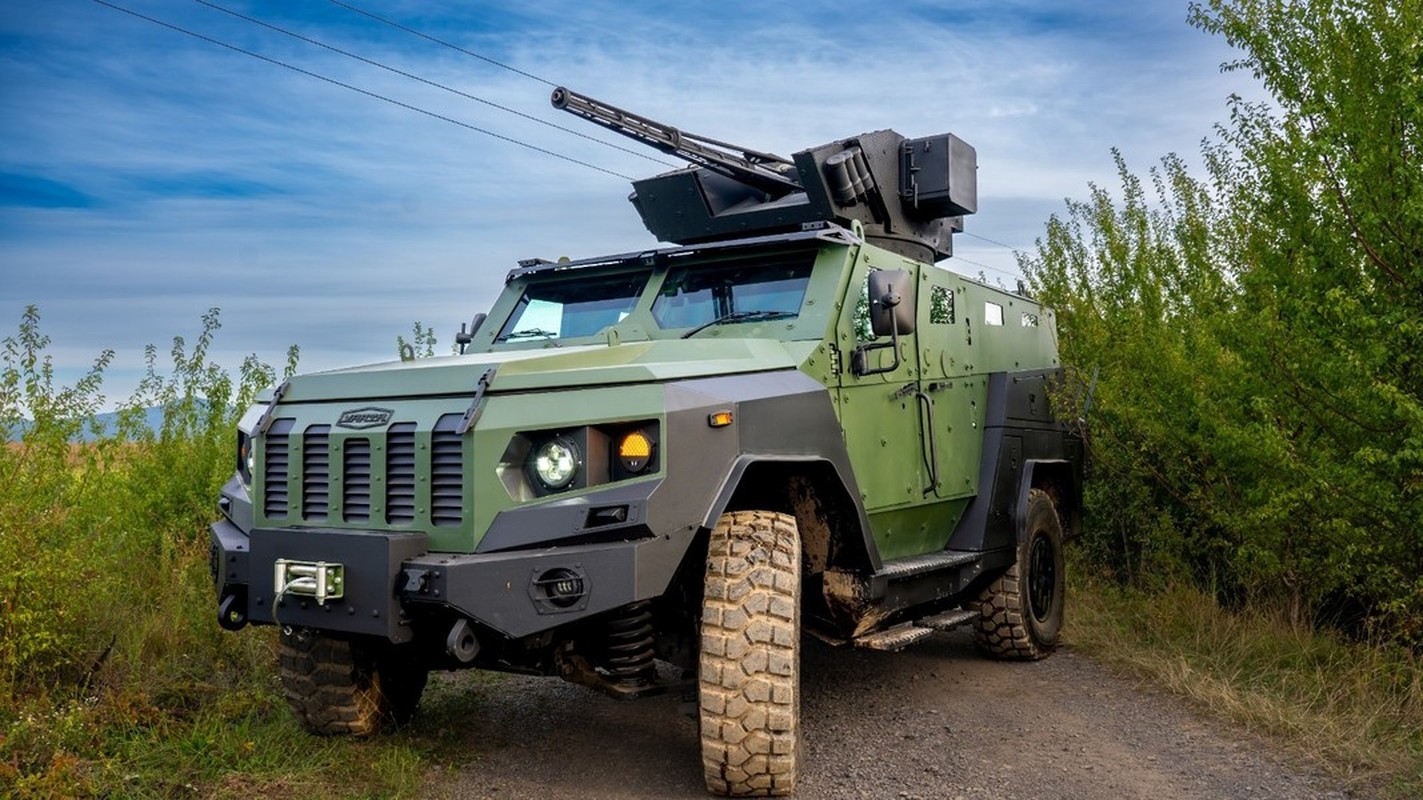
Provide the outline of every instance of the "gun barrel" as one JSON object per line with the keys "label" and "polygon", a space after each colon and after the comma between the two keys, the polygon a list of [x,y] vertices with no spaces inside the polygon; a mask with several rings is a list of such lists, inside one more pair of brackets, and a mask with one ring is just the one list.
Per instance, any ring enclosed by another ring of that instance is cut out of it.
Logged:
{"label": "gun barrel", "polygon": [[685,133],[676,128],[577,93],[563,87],[556,87],[550,98],[553,106],[676,157],[755,187],[777,197],[804,189],[793,176],[794,162],[780,156],[744,148],[699,135]]}

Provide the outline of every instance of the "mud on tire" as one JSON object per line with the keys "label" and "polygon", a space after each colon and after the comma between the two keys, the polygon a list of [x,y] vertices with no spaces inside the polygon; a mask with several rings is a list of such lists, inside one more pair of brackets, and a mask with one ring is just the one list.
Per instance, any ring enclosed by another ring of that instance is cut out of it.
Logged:
{"label": "mud on tire", "polygon": [[700,737],[706,784],[711,793],[730,796],[781,796],[794,791],[798,757],[800,544],[793,516],[756,510],[724,514],[711,534],[704,587],[699,670]]}
{"label": "mud on tire", "polygon": [[286,699],[304,728],[316,734],[367,736],[374,734],[387,724],[406,724],[414,713],[428,676],[426,669],[405,665],[397,654],[368,642],[337,639],[310,631],[282,633],[280,649],[280,673]]}
{"label": "mud on tire", "polygon": [[1065,569],[1061,523],[1051,497],[1041,490],[1033,489],[1029,494],[1025,536],[1018,548],[1015,563],[983,591],[978,600],[981,616],[976,627],[976,640],[982,650],[997,658],[1011,660],[1039,660],[1050,654],[1057,645],[1063,618]]}

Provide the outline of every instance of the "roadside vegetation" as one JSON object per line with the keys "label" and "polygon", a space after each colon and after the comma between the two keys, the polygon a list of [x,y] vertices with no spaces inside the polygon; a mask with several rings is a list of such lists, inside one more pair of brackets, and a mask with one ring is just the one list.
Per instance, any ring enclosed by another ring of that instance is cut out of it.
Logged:
{"label": "roadside vegetation", "polygon": [[1090,525],[1076,556],[1091,579],[1079,592],[1073,638],[1084,649],[1154,678],[1212,708],[1294,741],[1338,772],[1379,776],[1403,796],[1423,795],[1423,523],[1423,7],[1420,3],[1214,0],[1189,12],[1194,26],[1227,39],[1240,54],[1232,69],[1250,70],[1271,93],[1267,103],[1231,102],[1230,116],[1201,147],[1205,176],[1197,177],[1173,154],[1142,174],[1117,157],[1120,185],[1071,202],[1021,264],[1039,298],[1058,309],[1063,360],[1077,371],[1065,404],[1090,421],[1092,470],[1086,500]]}
{"label": "roadside vegetation", "polygon": [[[1206,174],[1198,178],[1174,155],[1141,174],[1118,158],[1120,186],[1071,202],[1021,263],[1038,297],[1058,309],[1063,360],[1078,372],[1066,402],[1090,422],[1092,469],[1087,490],[1089,531],[1076,548],[1069,639],[1074,646],[1303,750],[1329,769],[1400,797],[1423,795],[1423,233],[1423,7],[1418,2],[1219,0],[1191,9],[1192,24],[1231,42],[1274,99],[1259,105],[1239,101],[1201,152]],[[233,472],[235,417],[279,371],[251,356],[231,373],[208,358],[220,318],[211,310],[192,343],[176,338],[166,358],[150,347],[148,375],[108,429],[95,423],[109,351],[73,386],[57,386],[38,311],[30,308],[0,351],[0,615],[0,796],[389,796],[412,795],[462,717],[478,713],[481,694],[432,687],[426,714],[401,735],[366,742],[308,737],[290,717],[276,684],[273,630],[219,631],[208,570],[207,529],[219,488]],[[410,351],[432,354],[434,338],[417,326]],[[157,431],[143,423],[150,407],[164,409]],[[296,369],[294,347],[282,371]]]}

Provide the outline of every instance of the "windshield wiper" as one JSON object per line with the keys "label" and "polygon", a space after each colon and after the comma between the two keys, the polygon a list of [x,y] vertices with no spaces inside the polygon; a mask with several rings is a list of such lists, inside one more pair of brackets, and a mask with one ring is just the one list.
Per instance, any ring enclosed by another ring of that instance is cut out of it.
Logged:
{"label": "windshield wiper", "polygon": [[798,317],[797,312],[789,311],[761,310],[757,311],[740,311],[728,313],[700,325],[684,333],[681,338],[689,338],[710,327],[731,322],[760,321]]}
{"label": "windshield wiper", "polygon": [[535,337],[554,338],[558,336],[557,332],[547,330],[539,328],[532,328],[518,331],[507,334],[504,338],[505,341],[510,340]]}

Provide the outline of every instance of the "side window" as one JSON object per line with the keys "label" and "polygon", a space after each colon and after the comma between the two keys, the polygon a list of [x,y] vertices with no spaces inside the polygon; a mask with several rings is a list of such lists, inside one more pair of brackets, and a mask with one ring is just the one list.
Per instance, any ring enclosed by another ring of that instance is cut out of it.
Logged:
{"label": "side window", "polygon": [[1003,307],[997,303],[989,302],[985,302],[985,324],[989,326],[1002,326],[1004,321],[1003,312]]}
{"label": "side window", "polygon": [[876,337],[873,332],[871,323],[868,284],[868,273],[861,283],[860,289],[852,315],[852,327],[856,342],[861,343],[873,341]]}
{"label": "side window", "polygon": [[952,290],[939,286],[932,286],[930,297],[930,324],[953,324],[955,320],[954,297]]}

